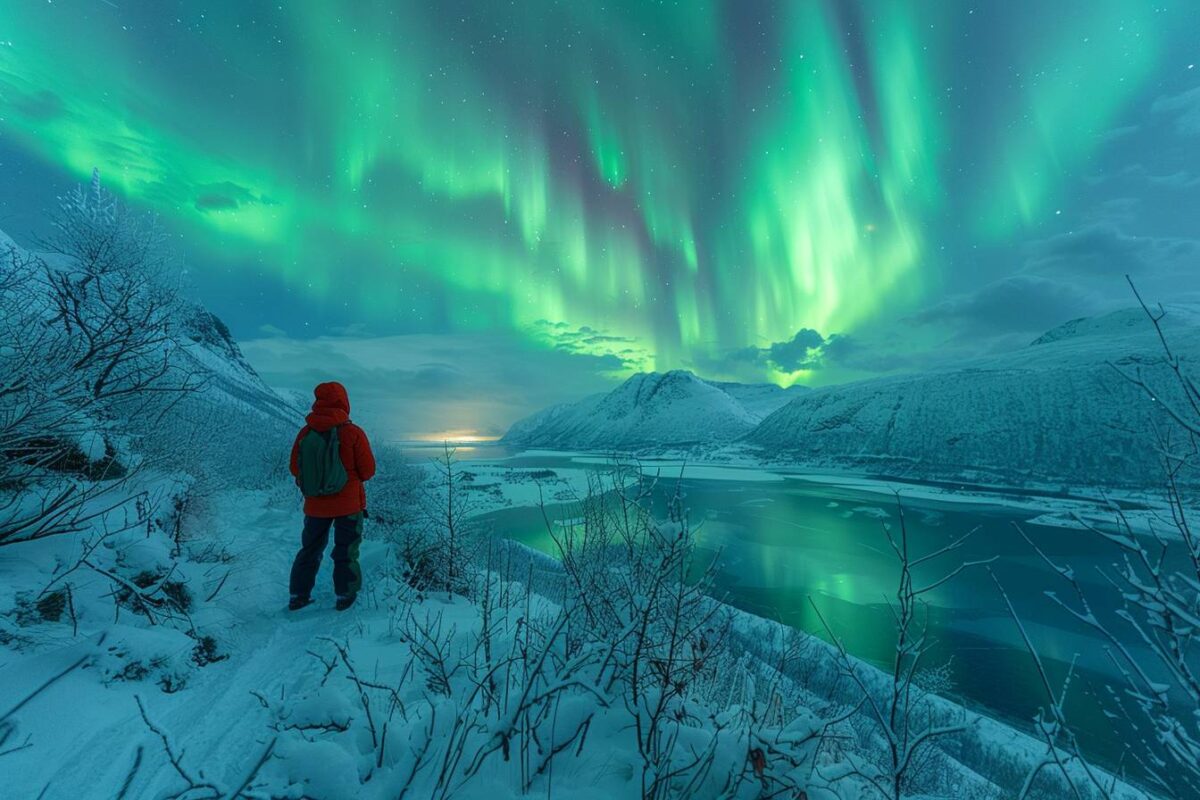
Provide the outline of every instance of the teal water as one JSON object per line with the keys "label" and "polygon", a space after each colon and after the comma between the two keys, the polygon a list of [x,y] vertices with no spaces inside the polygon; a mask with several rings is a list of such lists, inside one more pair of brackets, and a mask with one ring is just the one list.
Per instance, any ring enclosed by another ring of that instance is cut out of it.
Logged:
{"label": "teal water", "polygon": [[[900,510],[892,496],[795,480],[710,480],[686,477],[679,482],[701,557],[714,563],[716,595],[738,608],[824,637],[814,604],[853,654],[883,667],[890,660],[894,637],[888,601],[896,592],[898,565],[882,526],[898,531]],[[989,567],[1006,590],[1058,689],[1072,659],[1077,658],[1077,678],[1068,697],[1067,713],[1090,757],[1102,763],[1115,764],[1135,732],[1105,715],[1098,701],[1117,680],[1102,643],[1088,628],[1075,622],[1046,596],[1047,589],[1069,598],[1072,590],[1046,566],[1013,526],[1018,524],[1050,557],[1071,565],[1099,617],[1110,620],[1118,598],[1101,573],[1111,571],[1117,555],[1114,546],[1091,532],[1030,524],[1034,513],[984,501],[962,503],[903,497],[900,493],[913,557],[939,549],[971,530],[975,531],[960,549],[917,570],[917,583],[933,581],[962,562],[995,558]],[[1026,730],[1047,699],[1032,661],[986,567],[973,567],[926,596],[934,645],[928,664],[950,663],[956,685],[952,697]],[[554,555],[554,548],[540,509],[510,508],[484,515],[493,535],[509,537]],[[542,457],[507,460],[508,465],[543,468],[581,466],[566,457]],[[548,507],[550,521],[574,519],[578,509],[561,504]]]}

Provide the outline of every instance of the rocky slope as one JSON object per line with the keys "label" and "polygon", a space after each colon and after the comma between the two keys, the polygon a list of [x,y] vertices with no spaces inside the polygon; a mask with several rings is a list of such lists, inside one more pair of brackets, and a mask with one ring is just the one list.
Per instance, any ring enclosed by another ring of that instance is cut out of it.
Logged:
{"label": "rocky slope", "polygon": [[274,422],[296,424],[303,413],[293,398],[285,397],[267,385],[246,359],[232,334],[222,320],[198,304],[180,326],[183,337],[192,345],[183,349],[183,357],[190,359],[207,374],[206,399],[217,404],[232,402],[250,411],[267,417]]}

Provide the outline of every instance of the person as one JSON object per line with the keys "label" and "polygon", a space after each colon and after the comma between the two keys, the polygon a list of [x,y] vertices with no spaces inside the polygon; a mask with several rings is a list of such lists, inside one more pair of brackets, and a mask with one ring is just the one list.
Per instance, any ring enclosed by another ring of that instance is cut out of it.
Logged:
{"label": "person", "polygon": [[341,612],[351,606],[361,588],[362,578],[358,557],[367,505],[364,483],[374,477],[376,465],[366,433],[349,419],[350,405],[346,389],[338,382],[326,382],[315,386],[312,410],[298,434],[291,450],[290,469],[304,496],[304,522],[301,547],[294,560],[290,576],[290,610],[297,610],[311,604],[311,594],[332,526],[334,538],[332,554],[336,609]]}

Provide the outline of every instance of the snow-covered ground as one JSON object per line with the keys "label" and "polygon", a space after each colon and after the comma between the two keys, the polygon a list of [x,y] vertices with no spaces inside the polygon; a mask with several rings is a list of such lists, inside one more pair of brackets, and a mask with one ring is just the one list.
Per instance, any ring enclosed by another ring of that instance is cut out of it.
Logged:
{"label": "snow-covered ground", "polygon": [[[573,800],[640,797],[643,764],[625,708],[586,686],[566,692],[555,710],[560,736],[586,717],[592,718],[585,746],[566,750],[537,775],[548,741],[524,754],[499,748],[477,766],[472,759],[504,719],[498,710],[480,713],[478,647],[485,603],[445,594],[417,595],[394,580],[392,545],[369,538],[361,555],[368,588],[350,612],[334,612],[327,566],[319,577],[315,604],[295,614],[285,611],[286,579],[297,538],[298,514],[291,492],[230,491],[213,498],[204,514],[188,519],[182,568],[194,598],[189,624],[216,637],[211,662],[198,666],[194,640],[171,625],[148,625],[127,608],[114,623],[110,581],[98,572],[75,584],[78,634],[65,619],[20,625],[0,655],[0,679],[6,723],[16,724],[7,746],[28,744],[4,757],[6,795],[16,798],[167,797],[231,797],[240,786],[248,797],[374,798],[415,797],[509,798],[550,796]],[[968,720],[963,739],[936,774],[966,797],[1008,797],[999,781],[1016,778],[1041,757],[1044,746],[1000,724],[936,700],[937,713]],[[813,735],[855,702],[825,643],[805,637],[804,660],[773,680],[792,681],[809,708],[786,708],[787,727],[773,734],[780,743]],[[830,781],[874,747],[852,723],[842,723],[797,752],[805,754],[811,797],[871,797],[855,779]],[[740,699],[716,718],[736,718],[757,704],[754,678],[771,679],[770,660],[791,633],[774,624],[736,613],[730,646],[747,679],[725,689]],[[20,581],[5,586],[18,595],[50,579],[55,564],[70,562],[75,542],[64,538],[1,554],[0,570]],[[526,614],[552,621],[559,606],[519,584],[492,583],[496,592],[508,591],[501,620],[489,620],[497,650],[519,646]],[[760,797],[753,765],[746,763],[746,735],[732,735],[719,747],[717,767],[748,775],[745,790],[729,796],[706,782],[686,797]],[[438,642],[452,666],[448,690],[419,648]],[[529,567],[512,571],[551,586],[554,564],[533,556]],[[454,761],[456,736],[466,742],[464,761]],[[157,550],[141,557],[155,564],[166,556]],[[1119,790],[1114,797],[1140,797],[1138,792]],[[712,736],[699,719],[696,736]],[[881,686],[885,676],[864,666]]]}

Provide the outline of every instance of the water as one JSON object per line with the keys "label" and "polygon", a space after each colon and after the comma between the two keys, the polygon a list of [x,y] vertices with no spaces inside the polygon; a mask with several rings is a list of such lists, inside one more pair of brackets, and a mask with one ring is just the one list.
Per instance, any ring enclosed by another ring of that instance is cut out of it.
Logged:
{"label": "water", "polygon": [[514,452],[502,445],[497,444],[495,440],[448,441],[426,440],[392,440],[387,443],[397,448],[411,461],[420,462],[441,458],[447,446],[453,449],[455,458],[464,461],[485,461],[505,458]]}
{"label": "water", "polygon": [[[1099,700],[1119,680],[1098,636],[1056,605],[1044,592],[1054,589],[1063,599],[1074,599],[1069,585],[1053,573],[1016,530],[1016,524],[1053,560],[1071,565],[1099,618],[1111,620],[1117,596],[1101,573],[1112,574],[1117,555],[1114,546],[1091,532],[1031,524],[1034,513],[984,501],[968,503],[909,498],[903,500],[910,552],[915,557],[937,550],[973,530],[961,549],[923,566],[916,574],[918,584],[931,582],[964,561],[996,559],[986,567],[973,567],[925,596],[934,648],[926,662],[931,666],[950,661],[956,684],[954,698],[1028,731],[1039,707],[1049,705],[1043,685],[988,569],[1005,589],[1034,644],[1057,692],[1074,658],[1077,676],[1068,695],[1067,712],[1089,756],[1101,763],[1116,764],[1124,742],[1134,741],[1135,732],[1103,714]],[[894,599],[898,577],[897,560],[882,526],[887,525],[898,535],[900,510],[891,496],[723,468],[719,479],[709,479],[704,468],[694,468],[680,483],[702,560],[713,562],[716,594],[737,608],[825,637],[815,606],[852,654],[887,667],[895,637],[888,601]],[[494,535],[509,537],[551,554],[555,550],[539,508],[502,509],[485,515]],[[580,458],[540,455],[506,459],[508,466],[544,469],[580,468]],[[568,504],[549,507],[550,519],[572,519],[578,512]]]}

